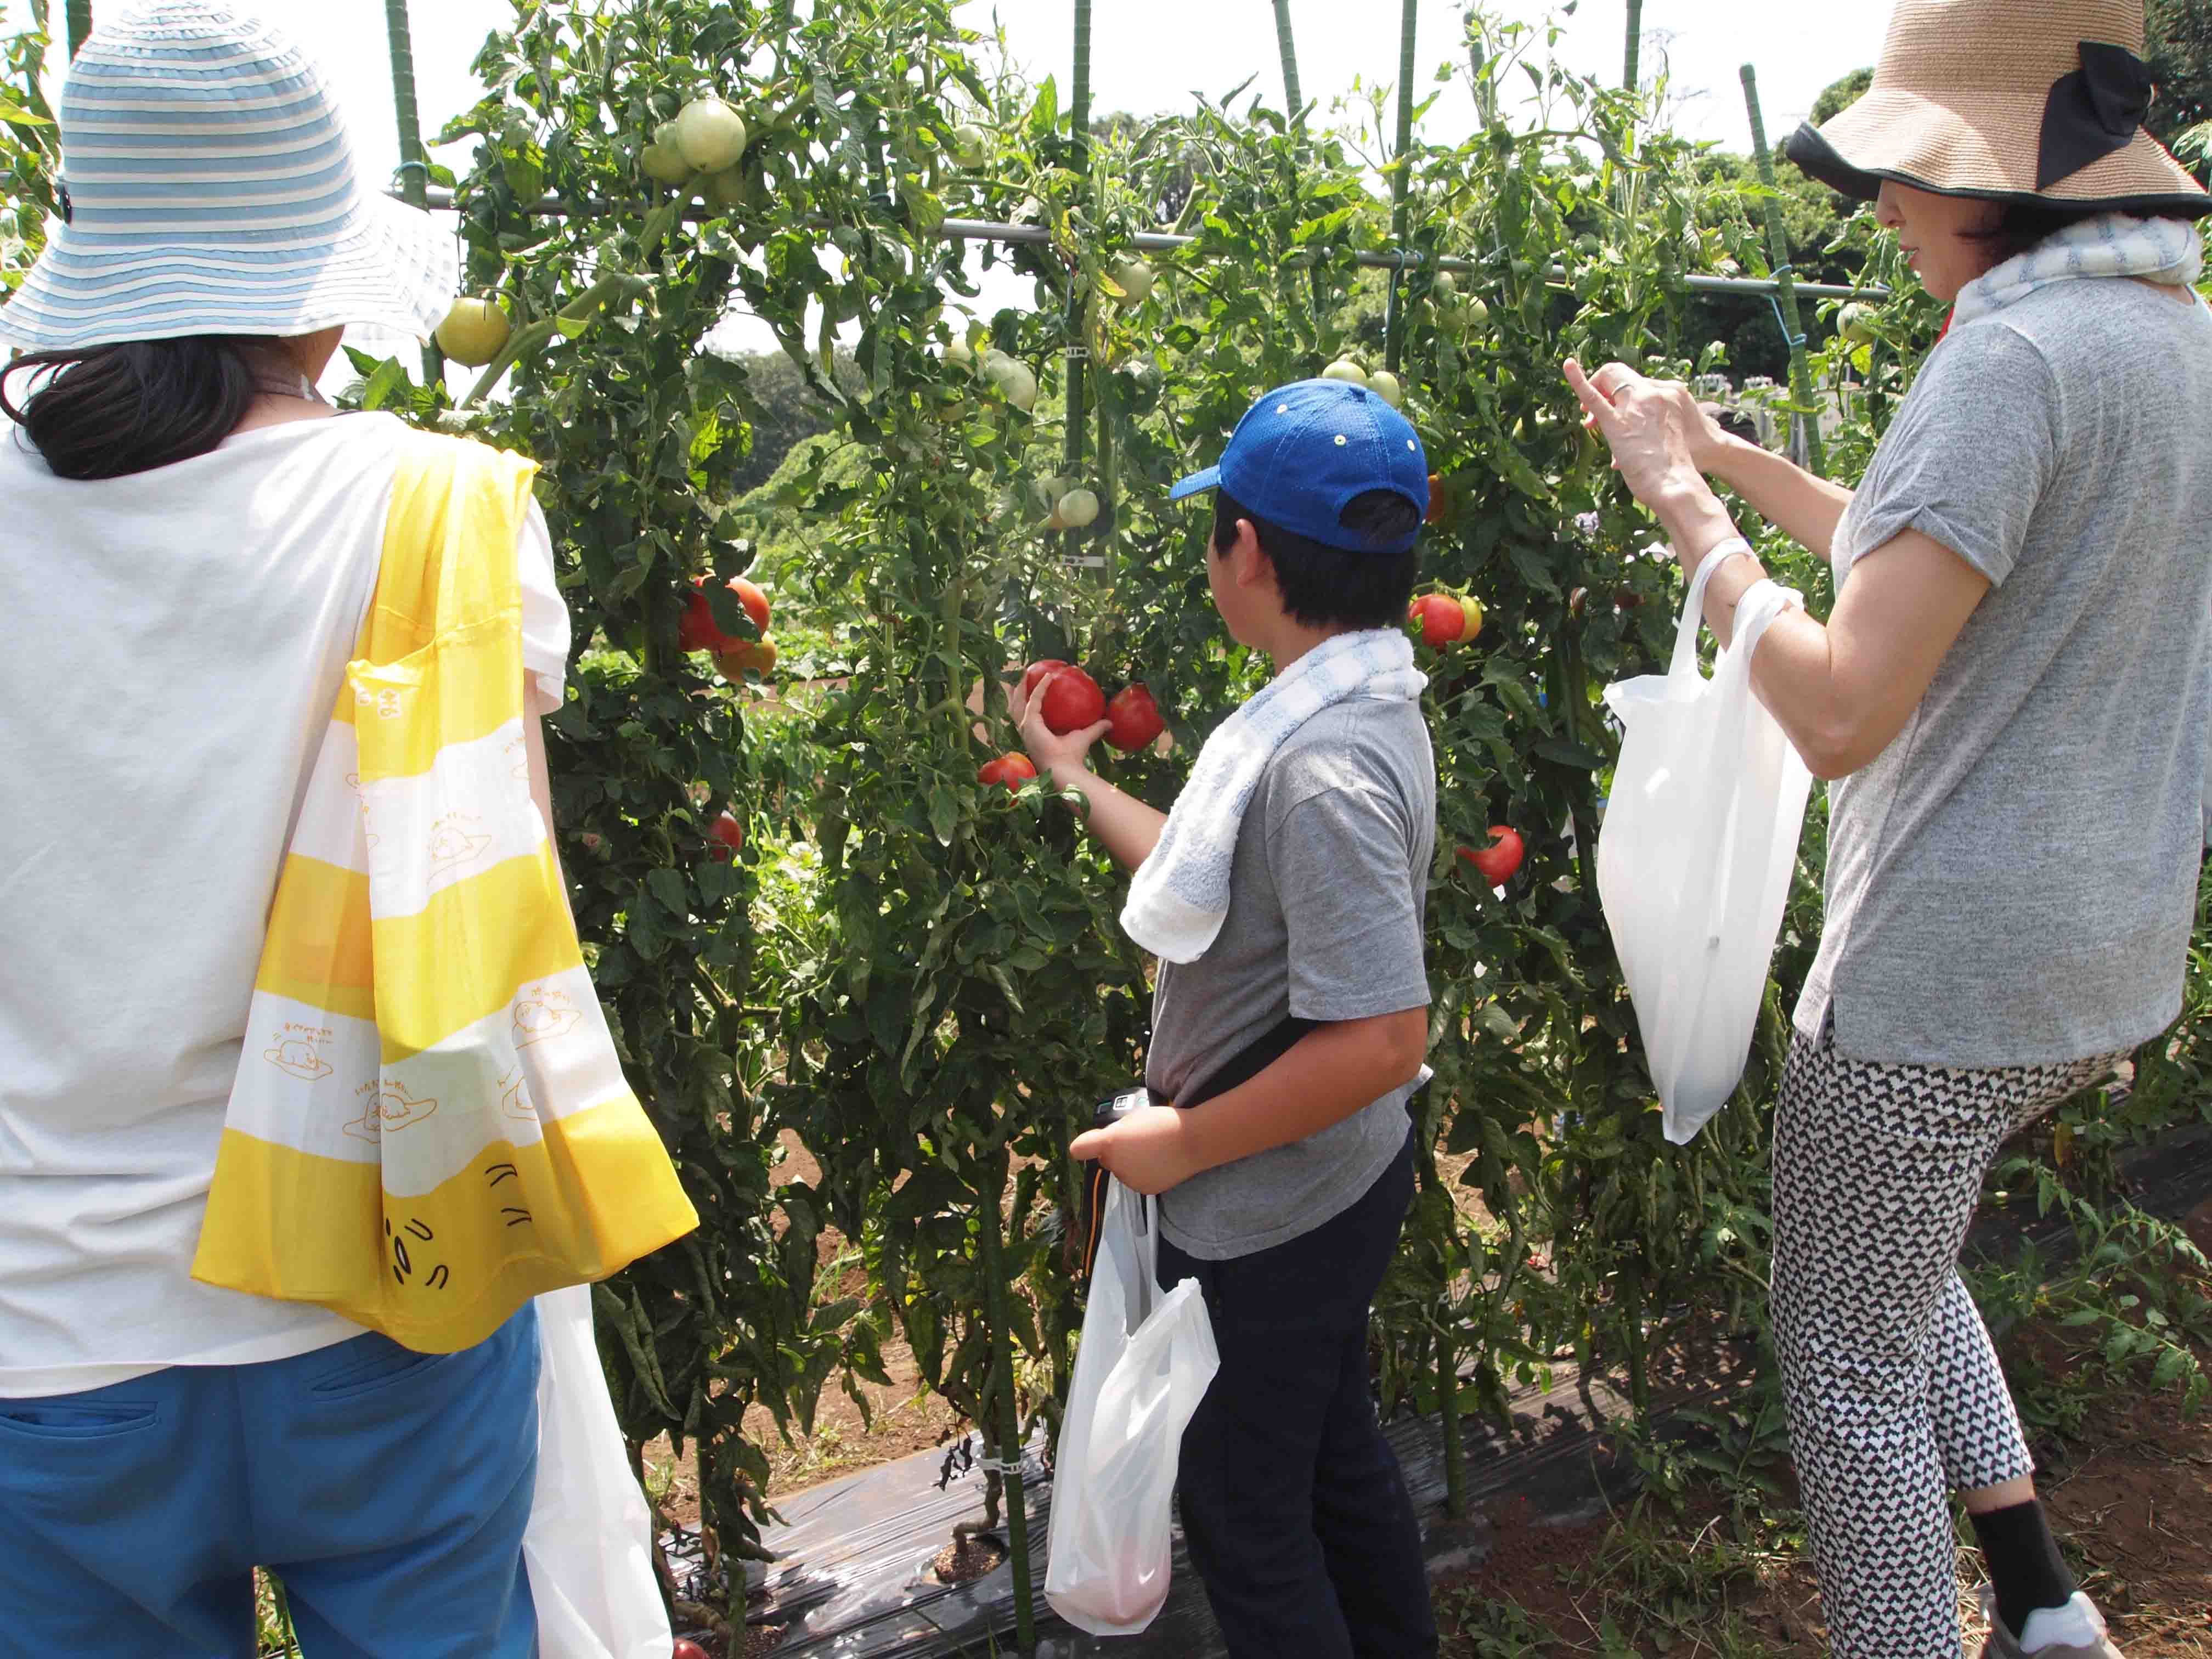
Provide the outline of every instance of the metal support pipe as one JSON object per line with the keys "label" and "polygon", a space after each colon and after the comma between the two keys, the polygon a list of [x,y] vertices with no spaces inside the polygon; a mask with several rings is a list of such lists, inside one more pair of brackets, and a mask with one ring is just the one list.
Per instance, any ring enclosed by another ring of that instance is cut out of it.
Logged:
{"label": "metal support pipe", "polygon": [[[1052,234],[1044,227],[948,217],[932,234],[941,240],[1049,245]],[[1479,262],[1458,257],[1363,249],[1353,252],[1354,263],[1367,268],[1413,270],[1427,267],[1459,273],[1480,273],[1486,267]],[[1682,280],[1694,292],[1761,295],[1778,293],[1781,284],[1774,279],[1691,275]],[[548,197],[530,210],[544,216],[566,216],[580,213],[595,217],[635,210],[637,204],[592,200],[578,204]],[[1850,286],[1795,282],[1796,295],[1815,298],[1885,300],[1891,292],[1881,285]],[[1162,233],[1139,233],[1129,238],[1129,246],[1146,253],[1174,253],[1198,244],[1200,237]],[[450,210],[454,204],[452,191],[433,188],[429,205],[434,210]],[[693,210],[678,216],[689,222],[702,222],[724,216],[712,210]],[[1314,254],[1289,255],[1283,263],[1295,267],[1311,262]],[[1565,281],[1569,273],[1556,264],[1547,270],[1547,280]]]}
{"label": "metal support pipe", "polygon": [[[418,209],[428,207],[429,183],[427,155],[422,143],[407,0],[386,0],[386,21],[400,158],[398,191],[399,198]],[[426,385],[436,386],[444,379],[445,356],[434,339],[423,343],[422,361]]]}
{"label": "metal support pipe", "polygon": [[1284,81],[1287,114],[1296,122],[1304,107],[1300,84],[1292,27],[1289,11],[1289,0],[1273,0],[1279,49]]}
{"label": "metal support pipe", "polygon": [[1790,372],[1793,402],[1802,412],[1793,416],[1793,423],[1802,431],[1808,469],[1817,476],[1824,474],[1824,447],[1818,427],[1805,345],[1806,339],[1797,301],[1799,289],[1791,272],[1790,251],[1775,195],[1779,187],[1767,142],[1757,89],[1754,66],[1746,63],[1740,70],[1746,98],[1754,156],[1760,179],[1768,193],[1763,205],[1771,267],[1777,275],[1776,293],[1778,314],[1790,353]]}
{"label": "metal support pipe", "polygon": [[[1415,64],[1419,0],[1404,0],[1401,19],[1401,39],[1396,131],[1393,157],[1393,242],[1402,249],[1407,235]],[[1395,260],[1388,291],[1385,318],[1385,358],[1387,368],[1395,374],[1401,366],[1404,332],[1402,260]]]}
{"label": "metal support pipe", "polygon": [[[1065,474],[1072,480],[1079,480],[1085,469],[1088,427],[1087,380],[1091,305],[1095,302],[1085,283],[1079,279],[1072,284],[1066,308],[1064,390],[1066,413],[1062,458]],[[1091,0],[1073,0],[1073,75],[1070,113],[1073,158],[1082,204],[1087,208],[1091,193],[1090,137]],[[1014,1569],[1017,1609],[1025,1652],[1033,1638],[1029,1621],[1027,1563],[1017,1561]],[[1079,532],[1070,532],[1065,547],[1073,555]]]}

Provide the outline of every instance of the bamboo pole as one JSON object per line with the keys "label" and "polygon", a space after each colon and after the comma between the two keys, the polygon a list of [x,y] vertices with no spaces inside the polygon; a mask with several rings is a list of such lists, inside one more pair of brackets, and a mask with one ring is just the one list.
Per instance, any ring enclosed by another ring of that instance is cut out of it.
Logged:
{"label": "bamboo pole", "polygon": [[[1401,251],[1407,235],[1416,41],[1419,0],[1403,0],[1397,117],[1392,185],[1394,200],[1393,241]],[[1394,263],[1386,308],[1385,365],[1394,374],[1399,369],[1402,353],[1404,326],[1402,283],[1403,258]]]}
{"label": "bamboo pole", "polygon": [[92,0],[67,0],[65,14],[70,57],[73,59],[93,29]]}
{"label": "bamboo pole", "polygon": [[1754,66],[1747,63],[1741,67],[1741,76],[1746,97],[1754,157],[1761,181],[1769,193],[1763,204],[1771,268],[1776,277],[1775,299],[1790,354],[1790,374],[1793,403],[1804,412],[1792,417],[1802,426],[1808,470],[1817,476],[1824,475],[1824,452],[1814,398],[1798,299],[1799,289],[1790,265],[1790,251],[1774,192],[1778,189],[1775,168],[1768,146],[1757,88]]}
{"label": "bamboo pole", "polygon": [[[1304,162],[1309,152],[1304,142],[1305,109],[1297,60],[1294,32],[1289,9],[1289,0],[1273,0],[1278,46],[1284,81],[1286,107],[1294,131],[1301,135],[1295,163],[1290,170],[1291,187],[1295,190],[1297,167]],[[1326,295],[1322,271],[1316,266],[1309,271],[1311,315],[1317,336],[1324,321]]]}
{"label": "bamboo pole", "polygon": [[[422,143],[407,0],[386,0],[386,20],[400,160],[398,192],[402,199],[419,209],[428,206],[428,157]],[[426,385],[434,386],[442,383],[445,372],[444,355],[434,339],[425,341],[422,357]]]}
{"label": "bamboo pole", "polygon": [[[1088,312],[1091,296],[1079,268],[1074,274],[1067,307],[1066,328],[1063,471],[1071,480],[1079,478],[1085,463],[1087,417]],[[1088,131],[1091,95],[1091,0],[1073,0],[1073,77],[1071,106],[1073,156],[1083,192],[1088,196],[1091,151]],[[1028,1582],[1025,1562],[1018,1559],[1013,1565],[1018,1596],[1026,1605]],[[1076,556],[1078,532],[1069,532],[1065,546],[1068,556]]]}
{"label": "bamboo pole", "polygon": [[1639,84],[1641,25],[1643,0],[1627,0],[1623,85],[1626,89],[1633,93]]}

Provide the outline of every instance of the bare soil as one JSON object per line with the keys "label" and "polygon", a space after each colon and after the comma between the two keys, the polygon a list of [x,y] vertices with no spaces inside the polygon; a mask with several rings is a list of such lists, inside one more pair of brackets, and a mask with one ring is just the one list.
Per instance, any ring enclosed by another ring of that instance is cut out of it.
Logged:
{"label": "bare soil", "polygon": [[[771,1468],[770,1500],[943,1444],[961,1430],[956,1413],[942,1398],[922,1391],[910,1348],[903,1340],[886,1338],[883,1358],[891,1384],[860,1383],[869,1407],[866,1413],[837,1385],[825,1389],[817,1406],[811,1432],[782,1436],[766,1407],[754,1407],[744,1419],[748,1436],[769,1451]],[[665,1437],[647,1444],[649,1478],[665,1520],[694,1528],[699,1518],[696,1459],[689,1447],[678,1457]],[[819,1166],[793,1133],[785,1131],[781,1139],[786,1159],[780,1178],[813,1184],[820,1180]],[[823,1291],[825,1300],[865,1293],[865,1271],[856,1264],[842,1273],[836,1288]],[[817,1240],[817,1261],[826,1267],[845,1251],[845,1240],[835,1229],[823,1228]]]}
{"label": "bare soil", "polygon": [[[1567,1528],[1532,1524],[1524,1499],[1504,1499],[1487,1514],[1500,1543],[1483,1566],[1437,1587],[1447,1659],[1496,1659],[1516,1654],[1620,1654],[1608,1629],[1638,1654],[1740,1659],[1759,1654],[1820,1659],[1826,1651],[1816,1583],[1800,1536],[1788,1524],[1744,1514],[1724,1492],[1697,1497],[1677,1516],[1650,1508]],[[2185,1418],[2174,1394],[2120,1400],[2086,1435],[2064,1445],[2039,1447],[2043,1497],[2082,1583],[2112,1621],[2113,1638],[2132,1659],[2212,1659],[2212,1408]],[[1960,1611],[1970,1655],[1985,1637],[1975,1592],[1983,1577],[1976,1552],[1962,1547],[1960,1560]],[[2212,1252],[2212,1203],[2186,1222],[2199,1247]],[[2031,1329],[2020,1341],[2051,1340]]]}

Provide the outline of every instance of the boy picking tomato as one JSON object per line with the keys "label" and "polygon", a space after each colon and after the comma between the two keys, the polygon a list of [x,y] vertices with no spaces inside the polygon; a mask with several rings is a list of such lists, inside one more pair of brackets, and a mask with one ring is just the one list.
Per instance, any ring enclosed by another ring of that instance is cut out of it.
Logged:
{"label": "boy picking tomato", "polygon": [[1110,721],[1055,735],[1036,695],[1016,704],[1025,750],[1060,789],[1082,794],[1087,826],[1134,875],[1122,926],[1160,959],[1146,1084],[1155,1103],[1076,1139],[1072,1152],[1159,1200],[1161,1281],[1200,1281],[1220,1352],[1220,1370],[1184,1438],[1177,1489],[1186,1534],[1232,1659],[1410,1659],[1437,1652],[1417,1520],[1401,1474],[1377,1423],[1365,1364],[1368,1317],[1413,1189],[1407,1101],[1423,1074],[1428,1024],[1422,919],[1435,832],[1435,770],[1404,617],[1428,497],[1427,463],[1413,427],[1366,388],[1314,380],[1270,391],[1243,417],[1218,465],[1178,483],[1173,497],[1216,493],[1207,566],[1212,599],[1231,637],[1271,658],[1276,676],[1209,738],[1171,812],[1164,815],[1096,775],[1085,758]]}

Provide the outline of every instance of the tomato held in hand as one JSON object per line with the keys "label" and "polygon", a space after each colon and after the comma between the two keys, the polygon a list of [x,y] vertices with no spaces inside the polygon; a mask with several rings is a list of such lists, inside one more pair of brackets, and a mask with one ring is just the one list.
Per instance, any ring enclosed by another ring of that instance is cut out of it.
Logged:
{"label": "tomato held in hand", "polygon": [[1047,675],[1056,671],[1066,669],[1071,665],[1064,660],[1047,659],[1032,663],[1025,669],[1021,684],[1021,691],[1024,701],[1034,695],[1037,684]]}
{"label": "tomato held in hand", "polygon": [[1419,628],[1422,643],[1432,649],[1438,649],[1460,640],[1466,635],[1468,616],[1458,598],[1447,593],[1431,593],[1416,598],[1408,607],[1408,622]]}
{"label": "tomato held in hand", "polygon": [[1091,726],[1105,716],[1106,701],[1096,682],[1083,670],[1060,664],[1049,672],[1052,678],[1043,683],[1042,711],[1046,727],[1055,735],[1063,735]]}
{"label": "tomato held in hand", "polygon": [[1010,793],[1017,791],[1025,783],[1037,777],[1036,769],[1027,756],[1018,752],[1010,752],[985,764],[978,771],[978,781],[986,785],[1003,785]]}
{"label": "tomato held in hand", "polygon": [[1462,846],[1456,849],[1456,857],[1474,866],[1486,884],[1494,887],[1502,886],[1516,874],[1523,862],[1525,848],[1522,836],[1510,826],[1494,825],[1489,830],[1490,845],[1479,850]]}
{"label": "tomato held in hand", "polygon": [[1140,683],[1122,689],[1106,706],[1106,717],[1112,724],[1105,740],[1115,748],[1132,753],[1156,741],[1165,727],[1149,689]]}

